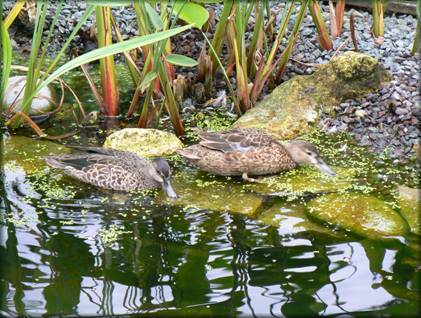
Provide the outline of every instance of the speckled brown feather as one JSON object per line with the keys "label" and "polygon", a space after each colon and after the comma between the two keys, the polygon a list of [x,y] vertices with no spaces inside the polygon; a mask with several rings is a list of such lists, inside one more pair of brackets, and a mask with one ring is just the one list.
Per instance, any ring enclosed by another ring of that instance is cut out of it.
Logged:
{"label": "speckled brown feather", "polygon": [[245,172],[250,175],[261,175],[277,173],[281,171],[295,168],[297,165],[282,144],[269,135],[261,131],[254,129],[233,129],[222,132],[208,132],[199,134],[202,140],[197,144],[191,146],[177,152],[202,170],[219,175],[241,175]]}
{"label": "speckled brown feather", "polygon": [[133,153],[129,152],[93,147],[86,148],[76,148],[83,151],[83,152],[66,155],[52,156],[44,158],[50,166],[63,169],[66,174],[84,182],[89,183],[102,188],[125,191],[149,189],[157,188],[161,185],[153,179],[149,173],[149,169],[153,166],[148,160],[140,157]]}

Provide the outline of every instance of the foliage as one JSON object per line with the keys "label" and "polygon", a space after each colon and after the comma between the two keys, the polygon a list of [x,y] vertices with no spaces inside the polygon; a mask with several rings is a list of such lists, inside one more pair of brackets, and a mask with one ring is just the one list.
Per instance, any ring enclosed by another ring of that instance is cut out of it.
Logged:
{"label": "foliage", "polygon": [[[52,39],[63,1],[58,1],[48,31],[44,32],[49,4],[47,0],[36,1],[36,18],[28,64],[27,81],[23,96],[23,111],[15,114],[6,123],[12,127],[17,127],[23,117],[37,131],[41,131],[27,114],[33,99],[42,89],[70,70],[82,66],[98,102],[101,113],[107,116],[121,115],[119,108],[119,86],[116,79],[115,54],[122,54],[134,84],[135,89],[127,114],[129,118],[139,114],[138,127],[147,127],[156,124],[163,111],[167,113],[177,134],[184,135],[184,128],[179,111],[188,84],[184,76],[176,74],[177,67],[197,67],[196,81],[203,81],[209,96],[213,91],[214,76],[218,70],[222,72],[237,112],[242,114],[255,105],[267,85],[272,86],[280,82],[299,34],[301,23],[309,12],[317,31],[317,40],[322,49],[329,50],[333,48],[332,39],[341,35],[346,0],[329,1],[330,15],[330,36],[325,23],[318,0],[286,1],[281,9],[275,12],[271,8],[269,0],[239,1],[224,1],[218,23],[213,26],[209,12],[203,5],[223,2],[219,0],[159,0],[111,1],[87,0],[87,8],[65,43],[52,62],[46,63],[46,51]],[[84,54],[59,67],[57,65],[78,32],[95,10],[96,14],[96,32],[99,48]],[[25,0],[17,0],[15,5],[1,25],[1,51],[2,65],[0,87],[0,101],[7,86],[12,58],[11,42],[7,30],[24,6]],[[192,27],[201,30],[204,40],[202,51],[197,61],[188,56],[172,53],[170,38]],[[117,6],[131,6],[136,14],[139,36],[124,41],[111,9]],[[373,0],[373,34],[378,45],[383,42],[385,0]],[[102,94],[97,91],[84,65],[100,59]],[[416,52],[419,46],[420,22],[418,18],[417,32],[412,53]],[[356,42],[353,30],[353,16],[351,16],[351,34],[355,47]],[[175,27],[181,20],[187,26]],[[294,10],[298,10],[295,15],[295,20],[291,21]],[[224,45],[229,52],[223,55]],[[212,32],[211,40],[207,35]],[[9,109],[8,117],[13,112]],[[247,38],[251,31],[251,39]],[[250,23],[253,16],[254,23]]]}

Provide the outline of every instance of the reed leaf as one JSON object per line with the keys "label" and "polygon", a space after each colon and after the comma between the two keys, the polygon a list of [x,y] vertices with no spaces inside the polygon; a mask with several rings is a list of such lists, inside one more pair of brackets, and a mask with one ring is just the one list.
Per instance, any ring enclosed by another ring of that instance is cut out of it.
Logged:
{"label": "reed leaf", "polygon": [[171,37],[184,31],[190,28],[193,25],[188,25],[148,35],[136,37],[125,41],[113,44],[107,47],[99,48],[84,54],[66,63],[57,69],[44,81],[33,92],[31,96],[32,98],[38,94],[42,89],[50,84],[65,73],[84,64],[86,64],[99,59],[117,54],[140,47],[152,44]]}
{"label": "reed leaf", "polygon": [[18,0],[13,7],[4,21],[4,23],[6,30],[9,28],[18,15],[20,11],[21,11],[25,4],[25,0]]}
{"label": "reed leaf", "polygon": [[1,75],[0,88],[0,111],[3,111],[3,99],[6,88],[7,87],[10,74],[10,70],[12,62],[12,47],[9,34],[5,25],[2,20],[2,15],[1,13],[0,18],[1,49],[2,71]]}
{"label": "reed leaf", "polygon": [[198,62],[195,60],[189,57],[183,55],[175,54],[170,54],[165,57],[165,60],[170,63],[174,65],[182,66],[187,67],[193,67],[198,65]]}

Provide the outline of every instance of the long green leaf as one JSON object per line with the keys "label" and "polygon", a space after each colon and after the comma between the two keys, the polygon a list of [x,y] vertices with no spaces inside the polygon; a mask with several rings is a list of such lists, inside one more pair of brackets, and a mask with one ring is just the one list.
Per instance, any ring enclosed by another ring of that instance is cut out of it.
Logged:
{"label": "long green leaf", "polygon": [[194,24],[194,26],[200,29],[202,28],[204,24],[208,21],[209,17],[209,12],[202,6],[198,4],[190,2],[182,1],[175,1],[173,8],[173,14],[177,16],[180,19],[190,24]]}
{"label": "long green leaf", "polygon": [[165,57],[167,61],[168,62],[174,65],[189,67],[193,67],[197,65],[198,63],[197,61],[189,57],[183,55],[175,54],[170,54]]}
{"label": "long green leaf", "polygon": [[4,107],[2,106],[4,93],[8,84],[10,73],[10,69],[12,61],[12,47],[9,35],[7,30],[3,22],[4,21],[0,21],[1,33],[2,61],[2,70],[0,86],[0,106],[1,104],[0,111]]}
{"label": "long green leaf", "polygon": [[139,89],[142,91],[140,92],[144,92],[144,91],[152,81],[156,78],[158,74],[154,71],[152,71],[148,73],[147,74],[144,78],[142,82],[139,86]]}
{"label": "long green leaf", "polygon": [[176,28],[148,35],[133,38],[126,41],[113,44],[107,47],[97,49],[82,55],[68,62],[57,69],[43,82],[39,85],[32,95],[32,97],[36,96],[41,90],[62,75],[67,72],[82,65],[108,56],[117,54],[143,46],[152,44],[171,37],[184,31],[190,28],[193,25],[187,25]]}
{"label": "long green leaf", "polygon": [[100,6],[119,7],[124,6],[130,6],[132,2],[133,1],[127,0],[106,0],[108,1],[100,0],[87,0],[87,4],[89,5]]}
{"label": "long green leaf", "polygon": [[58,53],[57,52],[56,56],[53,61],[49,66],[45,76],[42,78],[45,78],[51,71],[56,65],[65,52],[67,48],[76,35],[79,30],[82,26],[92,14],[95,9],[95,6],[91,5],[92,6],[88,6],[86,10],[76,25],[73,29],[71,33],[68,37],[65,43]]}
{"label": "long green leaf", "polygon": [[155,29],[155,31],[159,31],[163,29],[164,27],[163,22],[161,18],[156,11],[149,3],[145,2],[145,6],[147,14],[148,14],[149,18]]}

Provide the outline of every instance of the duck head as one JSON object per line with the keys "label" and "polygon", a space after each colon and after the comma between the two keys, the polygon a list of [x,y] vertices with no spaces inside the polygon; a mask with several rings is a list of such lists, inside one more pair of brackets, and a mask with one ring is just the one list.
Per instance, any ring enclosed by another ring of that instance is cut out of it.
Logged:
{"label": "duck head", "polygon": [[290,143],[286,144],[285,147],[294,161],[300,165],[312,165],[318,168],[321,172],[326,174],[330,176],[335,176],[336,173],[326,164],[319,154],[315,146],[308,142],[300,140],[295,140]]}
{"label": "duck head", "polygon": [[150,172],[151,175],[153,179],[159,183],[166,194],[169,198],[176,199],[177,195],[174,190],[171,184],[171,171],[170,167],[168,163],[165,159],[161,158],[157,158],[152,161],[152,168]]}

